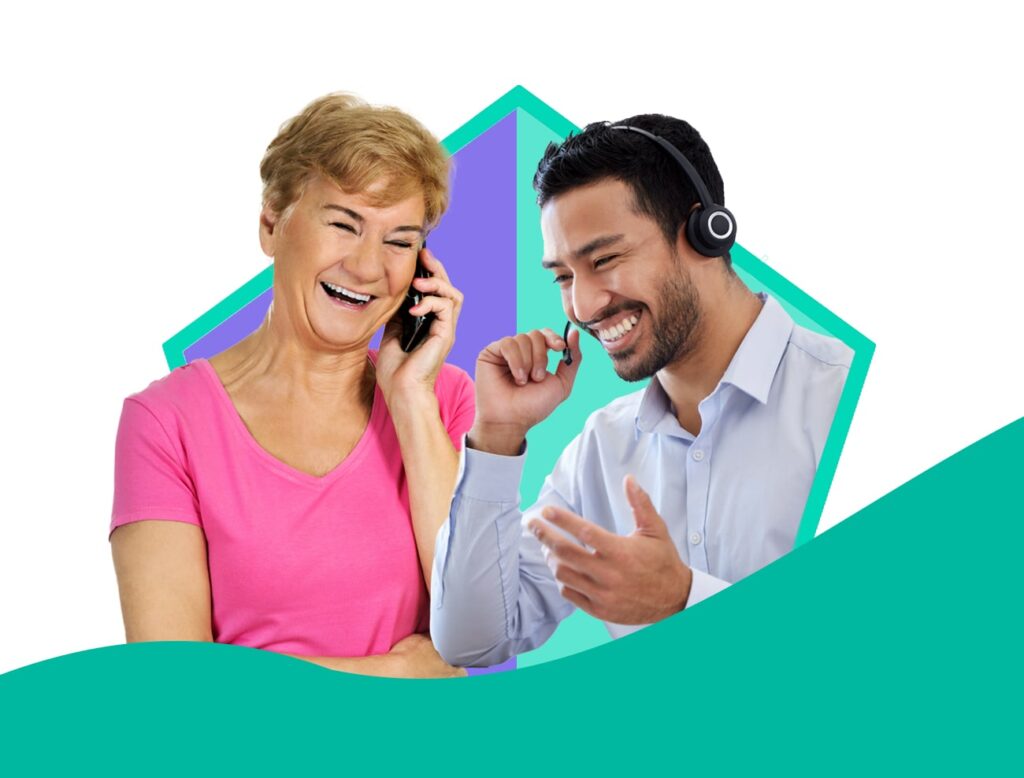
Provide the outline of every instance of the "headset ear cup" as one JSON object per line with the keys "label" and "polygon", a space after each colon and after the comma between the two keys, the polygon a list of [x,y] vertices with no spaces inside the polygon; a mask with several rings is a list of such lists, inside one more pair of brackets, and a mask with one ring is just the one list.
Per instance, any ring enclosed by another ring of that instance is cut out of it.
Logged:
{"label": "headset ear cup", "polygon": [[686,239],[695,252],[703,257],[717,257],[720,253],[712,246],[708,242],[705,236],[707,231],[703,222],[706,209],[698,208],[686,218]]}
{"label": "headset ear cup", "polygon": [[703,237],[701,228],[703,219],[704,209],[699,208],[694,210],[689,214],[686,225],[686,231],[687,239],[693,249],[699,254],[710,257],[717,256],[712,247],[708,246]]}
{"label": "headset ear cup", "polygon": [[[693,224],[692,230],[695,234],[696,241],[691,240],[691,245],[704,256],[713,257],[723,256],[734,245],[736,233],[735,220],[731,213],[722,206],[714,205],[710,208],[696,210],[689,216]],[[688,221],[688,236],[690,231],[690,221]]]}

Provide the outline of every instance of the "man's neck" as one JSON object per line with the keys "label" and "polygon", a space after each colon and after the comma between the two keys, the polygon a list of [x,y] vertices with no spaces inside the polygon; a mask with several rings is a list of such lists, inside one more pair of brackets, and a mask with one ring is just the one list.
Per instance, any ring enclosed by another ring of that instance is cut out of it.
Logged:
{"label": "man's neck", "polygon": [[747,333],[760,313],[763,302],[736,278],[730,278],[724,283],[702,291],[700,328],[697,346],[683,357],[671,363],[657,373],[657,378],[673,406],[680,425],[695,436],[701,431],[701,421],[698,406],[718,385]]}

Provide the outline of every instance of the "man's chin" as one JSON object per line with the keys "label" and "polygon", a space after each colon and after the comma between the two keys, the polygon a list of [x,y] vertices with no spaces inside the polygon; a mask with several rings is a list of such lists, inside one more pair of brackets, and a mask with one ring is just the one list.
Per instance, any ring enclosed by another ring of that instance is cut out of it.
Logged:
{"label": "man's chin", "polygon": [[633,347],[610,355],[614,371],[623,381],[634,382],[648,378],[658,371],[656,369],[652,370],[637,355],[637,349]]}

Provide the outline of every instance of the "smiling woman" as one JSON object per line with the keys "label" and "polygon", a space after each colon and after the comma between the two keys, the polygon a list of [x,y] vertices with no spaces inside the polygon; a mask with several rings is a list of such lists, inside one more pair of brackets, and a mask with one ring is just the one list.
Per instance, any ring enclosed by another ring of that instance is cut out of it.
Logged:
{"label": "smiling woman", "polygon": [[[258,233],[263,251],[274,260],[274,300],[265,320],[253,334],[222,353],[177,369],[125,401],[117,439],[111,540],[128,640],[212,640],[291,654],[334,669],[390,676],[448,676],[463,672],[442,662],[427,636],[430,569],[436,532],[445,518],[457,471],[457,448],[473,417],[473,388],[466,373],[446,363],[463,297],[422,242],[447,207],[448,161],[437,141],[417,121],[395,109],[371,107],[347,94],[321,97],[283,126],[260,165],[265,188]],[[399,308],[411,287],[423,297],[408,313],[432,317],[427,338],[409,353],[399,345]],[[386,328],[379,352],[368,347],[381,326]],[[414,278],[418,261],[431,276]]]}

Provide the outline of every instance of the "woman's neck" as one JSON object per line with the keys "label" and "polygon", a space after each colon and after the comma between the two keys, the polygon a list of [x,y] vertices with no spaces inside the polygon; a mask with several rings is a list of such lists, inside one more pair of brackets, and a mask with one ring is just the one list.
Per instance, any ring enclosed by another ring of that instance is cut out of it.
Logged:
{"label": "woman's neck", "polygon": [[367,344],[340,351],[323,348],[307,342],[287,330],[287,323],[274,317],[272,307],[260,327],[246,338],[210,360],[225,387],[232,396],[254,390],[268,399],[286,399],[290,402],[327,408],[351,406],[354,400],[363,408],[371,405],[375,383],[373,366],[368,357]]}

